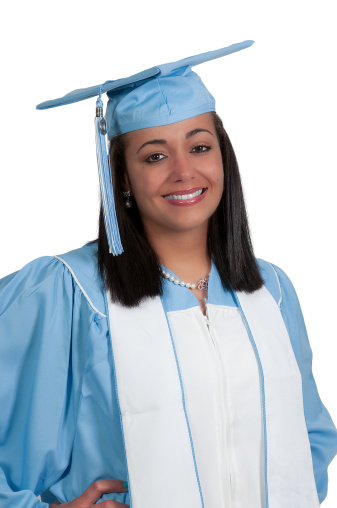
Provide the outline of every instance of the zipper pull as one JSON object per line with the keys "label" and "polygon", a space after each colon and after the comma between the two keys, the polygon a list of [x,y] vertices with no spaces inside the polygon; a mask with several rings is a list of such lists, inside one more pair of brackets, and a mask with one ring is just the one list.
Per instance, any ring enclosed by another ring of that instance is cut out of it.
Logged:
{"label": "zipper pull", "polygon": [[208,318],[207,315],[204,315],[205,320],[208,327],[212,326],[211,325],[211,323]]}
{"label": "zipper pull", "polygon": [[207,326],[211,326],[211,323],[208,318],[208,313],[209,315],[208,308],[208,302],[207,298],[204,298],[204,301],[206,310],[205,319]]}

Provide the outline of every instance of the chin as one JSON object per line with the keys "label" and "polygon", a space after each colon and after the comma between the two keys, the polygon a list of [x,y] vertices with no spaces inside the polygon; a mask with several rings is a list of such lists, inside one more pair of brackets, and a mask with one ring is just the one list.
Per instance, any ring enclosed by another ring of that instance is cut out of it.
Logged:
{"label": "chin", "polygon": [[209,217],[208,217],[201,220],[184,220],[177,222],[171,222],[170,224],[166,223],[166,225],[162,224],[162,229],[167,229],[168,233],[171,232],[184,233],[195,230],[195,231],[202,230],[208,223]]}

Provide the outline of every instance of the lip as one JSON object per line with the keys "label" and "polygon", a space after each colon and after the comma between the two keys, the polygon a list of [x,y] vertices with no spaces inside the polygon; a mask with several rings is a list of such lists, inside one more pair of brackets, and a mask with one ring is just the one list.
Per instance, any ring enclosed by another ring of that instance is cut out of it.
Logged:
{"label": "lip", "polygon": [[[175,206],[189,206],[198,203],[203,200],[206,195],[208,188],[201,187],[197,187],[195,188],[190,189],[175,191],[173,192],[162,196],[168,204]],[[192,194],[199,190],[203,190],[203,192],[199,195],[190,199],[170,199],[164,197],[166,196],[175,195],[179,196],[180,195]]]}
{"label": "lip", "polygon": [[199,187],[188,189],[181,190],[177,191],[175,191],[168,193],[165,195],[163,195],[163,197],[171,195],[181,195],[192,194],[195,192],[205,188],[199,186]]}

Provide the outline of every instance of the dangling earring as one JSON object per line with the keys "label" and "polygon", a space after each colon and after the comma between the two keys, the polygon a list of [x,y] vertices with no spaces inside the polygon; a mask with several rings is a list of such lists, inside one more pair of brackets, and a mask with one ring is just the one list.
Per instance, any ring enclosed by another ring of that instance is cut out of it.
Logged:
{"label": "dangling earring", "polygon": [[130,198],[131,194],[131,191],[129,190],[125,191],[123,191],[123,196],[127,198],[126,199],[124,203],[125,208],[130,208],[132,205],[132,203],[129,198]]}

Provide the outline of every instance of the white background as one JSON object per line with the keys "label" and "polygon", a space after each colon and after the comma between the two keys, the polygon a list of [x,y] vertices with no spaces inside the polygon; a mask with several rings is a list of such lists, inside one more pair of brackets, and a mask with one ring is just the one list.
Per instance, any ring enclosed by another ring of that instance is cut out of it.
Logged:
{"label": "white background", "polygon": [[[336,22],[333,1],[290,0],[172,1],[63,1],[13,1],[1,3],[1,117],[0,232],[1,252],[0,277],[17,270],[35,257],[64,253],[96,237],[99,197],[93,126],[95,99],[46,111],[36,111],[35,106],[40,102],[61,96],[72,90],[127,76],[147,68],[249,39],[255,40],[255,44],[242,52],[198,66],[196,70],[217,101],[217,111],[223,120],[237,155],[242,176],[256,256],[272,262],[284,269],[295,285],[302,307],[314,355],[313,368],[320,396],[337,424],[336,314],[337,298],[337,277],[335,257],[336,181],[336,115]],[[324,508],[337,507],[337,458],[329,469],[329,492]]]}

